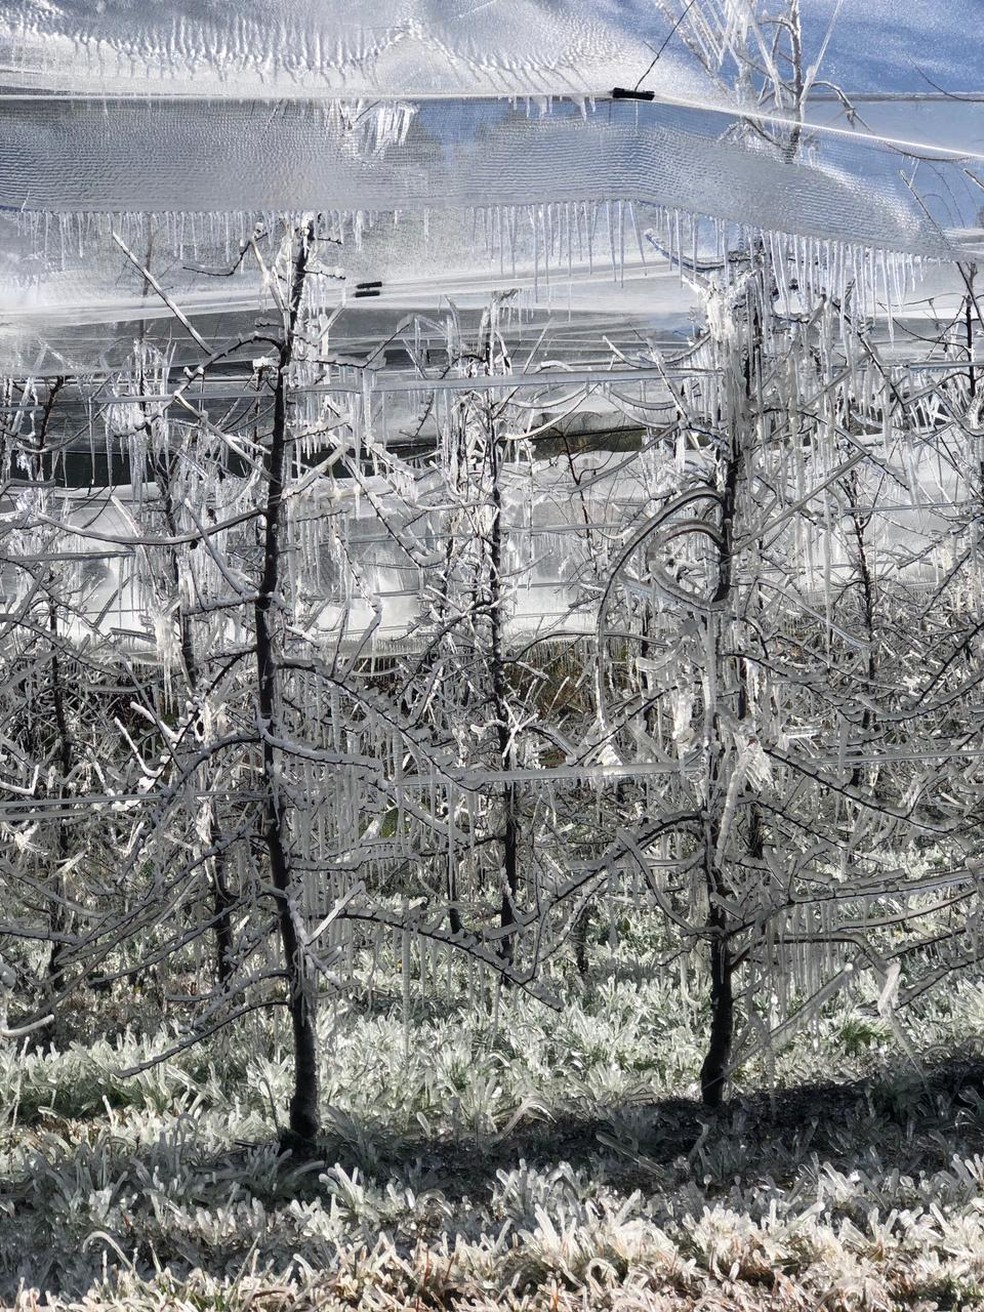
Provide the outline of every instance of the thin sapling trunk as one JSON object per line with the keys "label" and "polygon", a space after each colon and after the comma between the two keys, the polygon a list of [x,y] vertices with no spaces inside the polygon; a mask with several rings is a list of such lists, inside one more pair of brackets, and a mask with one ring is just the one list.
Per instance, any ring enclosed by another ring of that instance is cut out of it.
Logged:
{"label": "thin sapling trunk", "polygon": [[297,237],[289,278],[285,335],[279,346],[272,430],[264,468],[266,489],[262,580],[255,603],[257,696],[262,742],[261,772],[263,797],[259,831],[266,850],[276,906],[294,1048],[294,1086],[289,1109],[289,1130],[301,1143],[311,1143],[320,1128],[316,1017],[316,987],[309,965],[297,904],[298,889],[292,874],[286,801],[281,790],[280,749],[275,745],[282,719],[280,630],[282,542],[285,512],[284,491],[289,443],[288,422],[288,387],[304,284],[314,242],[314,225],[311,221]]}

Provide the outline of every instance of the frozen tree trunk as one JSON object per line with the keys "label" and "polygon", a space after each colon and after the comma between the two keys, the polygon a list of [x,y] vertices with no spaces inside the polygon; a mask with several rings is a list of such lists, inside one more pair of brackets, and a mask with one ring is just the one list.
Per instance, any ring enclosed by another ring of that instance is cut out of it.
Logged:
{"label": "frozen tree trunk", "polygon": [[592,906],[589,901],[578,913],[571,928],[571,939],[574,951],[575,963],[577,969],[582,978],[587,977],[589,971],[588,942]]}
{"label": "frozen tree trunk", "polygon": [[[720,833],[718,818],[706,817],[704,829],[704,870],[708,909],[705,932],[709,944],[710,966],[710,1025],[707,1050],[700,1074],[701,1096],[705,1105],[718,1108],[724,1099],[733,1045],[735,1007],[733,985],[734,964],[731,947],[731,919],[724,905],[731,899],[729,883],[717,855]],[[727,789],[727,780],[722,777],[722,753],[715,749],[710,770],[708,797],[713,808],[720,792]],[[717,625],[717,616],[711,614],[708,622]]]}
{"label": "frozen tree trunk", "polygon": [[701,1097],[706,1106],[717,1108],[723,1102],[731,1059],[734,1031],[733,959],[730,947],[728,916],[717,899],[725,887],[721,871],[709,860],[707,872],[708,887],[712,899],[706,927],[710,940],[710,1003],[711,1019],[707,1052],[700,1073]]}
{"label": "frozen tree trunk", "polygon": [[284,516],[284,488],[288,450],[288,376],[293,357],[303,288],[314,237],[313,222],[297,235],[289,280],[285,335],[279,346],[272,432],[265,460],[266,491],[262,579],[255,604],[257,697],[262,743],[261,773],[263,798],[259,831],[267,854],[276,908],[294,1049],[294,1086],[289,1109],[289,1132],[304,1144],[312,1141],[320,1130],[316,1019],[316,987],[309,965],[297,905],[298,888],[292,875],[286,803],[281,790],[280,751],[273,742],[282,721],[280,629],[281,585],[281,540]]}
{"label": "frozen tree trunk", "polygon": [[[747,677],[744,659],[725,654],[729,644],[723,631],[733,613],[737,584],[735,561],[736,544],[740,539],[740,499],[745,476],[745,447],[756,439],[759,414],[758,384],[761,374],[763,290],[766,282],[761,265],[749,281],[741,314],[746,335],[744,344],[726,365],[728,447],[724,455],[723,486],[719,494],[720,522],[716,584],[707,618],[712,630],[712,680],[723,690],[731,667],[734,684],[734,719],[739,722],[748,718]],[[701,1098],[709,1108],[722,1105],[731,1063],[735,1021],[733,923],[725,906],[732,901],[732,890],[722,857],[721,806],[730,786],[725,766],[736,767],[724,751],[720,714],[716,706],[712,715],[708,790],[709,813],[705,822],[705,881],[709,907],[705,930],[710,946],[710,1027],[707,1052],[700,1072]],[[749,806],[749,830],[745,837],[747,855],[761,857],[762,840],[758,812],[753,799]]]}
{"label": "frozen tree trunk", "polygon": [[[51,945],[48,966],[48,984],[53,995],[59,994],[64,987],[65,977],[63,961],[66,949],[65,934],[67,924],[65,879],[62,872],[71,854],[71,844],[67,818],[62,814],[58,821],[56,866],[50,919]],[[69,785],[68,781],[73,767],[74,747],[66,709],[64,678],[57,650],[58,636],[58,618],[55,600],[52,596],[49,600],[49,626],[53,642],[56,646],[52,653],[50,665],[50,683],[53,709],[57,733],[59,774],[58,795],[61,801],[68,796]]]}
{"label": "frozen tree trunk", "polygon": [[[69,782],[75,759],[75,749],[66,702],[66,678],[58,650],[62,642],[56,593],[57,580],[53,569],[48,575],[47,619],[51,645],[49,669],[49,687],[56,739],[55,757],[58,769],[57,796],[60,802],[70,796],[71,786]],[[51,907],[49,915],[50,948],[47,966],[47,983],[51,1004],[65,986],[66,932],[69,926],[64,870],[71,855],[72,846],[68,820],[65,814],[58,814],[55,864],[51,884]],[[36,447],[31,458],[31,472],[38,485],[43,486],[50,475],[51,456],[48,447],[48,435],[56,399],[67,381],[59,375],[51,384],[41,417]]]}
{"label": "frozen tree trunk", "polygon": [[[209,795],[203,798],[204,818],[204,846],[213,853],[206,866],[212,893],[212,924],[215,942],[215,975],[220,988],[229,988],[235,968],[232,911],[236,901],[228,886],[225,856],[213,801]],[[177,611],[179,645],[188,689],[193,700],[201,696],[202,674],[195,645],[193,624],[182,596],[179,550],[176,545],[166,549],[167,569]],[[180,536],[175,489],[181,457],[172,451],[167,430],[151,458],[151,468],[160,493],[162,512],[168,536],[176,540]],[[138,395],[146,397],[153,387],[147,377],[142,349],[145,345],[147,322],[141,321],[137,343],[139,364],[137,372]],[[142,294],[146,298],[151,288],[149,277],[155,239],[148,215],[147,246],[141,271],[144,275]],[[145,400],[140,401],[144,429],[152,443],[161,418]],[[212,780],[210,770],[205,782],[205,794],[210,792]]]}
{"label": "frozen tree trunk", "polygon": [[[864,516],[858,508],[859,482],[854,476],[846,484],[851,507],[849,511],[850,529],[854,541],[859,590],[859,606],[863,632],[867,645],[864,676],[864,699],[860,720],[862,743],[866,744],[874,722],[871,701],[876,694],[875,682],[877,673],[876,644],[876,599],[875,582],[870,563],[866,539],[866,532],[871,519],[870,514]],[[861,765],[855,765],[849,777],[849,784],[854,791],[863,785],[863,771]]]}
{"label": "frozen tree trunk", "polygon": [[[451,626],[451,583],[456,547],[453,522],[449,522],[444,545],[443,561],[438,586],[434,589],[433,613],[438,635],[415,669],[409,681],[404,697],[403,710],[411,716],[413,712],[413,700],[410,689],[414,686],[425,687],[433,670],[441,664],[442,649],[447,637],[447,631]],[[458,903],[459,894],[457,869],[453,857],[448,863],[446,878],[449,929],[453,935],[460,935],[465,929]],[[458,458],[463,462],[464,456],[462,439]],[[449,819],[452,815],[452,801],[449,805]]]}
{"label": "frozen tree trunk", "polygon": [[[500,770],[510,770],[514,760],[505,654],[502,573],[503,534],[500,468],[501,458],[494,418],[489,415],[488,431],[492,510],[489,549],[489,578],[491,641],[490,646],[493,703]],[[502,867],[503,888],[499,927],[505,932],[516,923],[516,901],[519,885],[519,848],[521,831],[517,790],[515,783],[507,782],[502,787]],[[501,954],[511,964],[515,954],[515,934],[506,932],[501,943]]]}

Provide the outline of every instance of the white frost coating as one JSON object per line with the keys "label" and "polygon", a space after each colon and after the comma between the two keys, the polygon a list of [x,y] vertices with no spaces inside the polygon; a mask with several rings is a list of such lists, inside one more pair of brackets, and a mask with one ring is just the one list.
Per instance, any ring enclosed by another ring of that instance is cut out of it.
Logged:
{"label": "white frost coating", "polygon": [[[8,0],[0,6],[0,65],[6,85],[97,93],[114,91],[234,97],[249,94],[279,97],[310,94],[377,95],[557,95],[597,93],[641,74],[652,58],[645,41],[655,17],[639,18],[632,5],[611,0],[511,0],[508,5],[470,0],[391,0],[386,4],[359,5],[349,0],[308,0],[301,5],[282,0],[162,0],[150,5],[125,0]],[[679,73],[671,52],[661,61],[660,80],[665,86]]]}

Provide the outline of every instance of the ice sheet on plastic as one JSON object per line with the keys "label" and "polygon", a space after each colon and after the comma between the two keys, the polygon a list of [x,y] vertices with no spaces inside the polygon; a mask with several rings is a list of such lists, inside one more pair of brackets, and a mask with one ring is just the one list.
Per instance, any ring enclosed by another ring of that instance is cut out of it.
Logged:
{"label": "ice sheet on plastic", "polygon": [[[656,19],[649,5],[632,0],[389,0],[386,4],[359,4],[344,0],[160,0],[148,5],[125,0],[6,0],[0,6],[0,65],[6,85],[80,92],[127,92],[221,96],[323,94],[365,95],[558,94],[600,91],[625,78],[627,69],[643,70],[652,58],[646,43]],[[675,64],[671,52],[660,71],[664,84]]]}
{"label": "ice sheet on plastic", "polygon": [[[122,0],[0,0],[0,85],[23,90],[0,96],[0,336],[30,352],[40,321],[98,325],[164,310],[112,239],[120,233],[192,313],[255,312],[264,299],[257,274],[210,281],[187,266],[228,264],[257,220],[276,225],[279,215],[316,211],[344,242],[338,258],[349,280],[383,279],[387,304],[417,305],[506,284],[549,296],[586,309],[657,298],[661,263],[647,230],[664,231],[676,214],[847,247],[946,258],[966,252],[963,232],[977,224],[981,192],[960,156],[914,160],[873,132],[852,134],[834,104],[811,105],[800,157],[791,163],[755,143],[721,89],[685,66],[683,47],[674,41],[645,81],[658,98],[650,105],[593,98],[642,74],[667,26],[649,0],[395,0],[380,23],[364,8],[332,0],[284,1],[166,0],[149,7]],[[887,20],[886,4],[846,0],[829,50],[843,61],[847,34]],[[945,145],[956,111],[968,109],[958,140],[974,147],[973,106],[949,105],[931,121],[935,142]],[[960,47],[948,15],[964,12],[960,1],[936,21],[935,74]],[[803,0],[804,20],[818,38],[830,13],[829,0]],[[889,136],[909,136],[903,109],[884,117]]]}
{"label": "ice sheet on plastic", "polygon": [[493,101],[481,123],[457,118],[455,104],[433,106],[413,119],[387,149],[370,152],[355,145],[355,128],[317,104],[196,103],[129,100],[104,103],[57,101],[0,105],[0,203],[8,208],[59,212],[240,210],[293,208],[380,211],[617,199],[675,208],[760,227],[923,253],[940,252],[939,236],[899,179],[897,157],[867,141],[817,140],[813,160],[788,163],[762,149],[721,138],[731,124],[722,114],[616,102],[573,116],[569,107],[536,118]]}
{"label": "ice sheet on plastic", "polygon": [[837,15],[824,62],[824,76],[850,92],[923,93],[932,91],[935,84],[948,92],[965,92],[981,86],[980,49],[976,36],[981,18],[980,0],[910,0],[903,6],[895,0],[805,0],[801,4],[807,47],[815,49],[833,14]]}
{"label": "ice sheet on plastic", "polygon": [[[211,95],[379,94],[415,95],[596,93],[642,74],[671,25],[651,0],[390,0],[386,5],[353,4],[350,0],[183,0],[2,0],[0,7],[0,85],[81,91]],[[979,55],[973,35],[979,18],[979,0],[909,0],[903,15],[896,0],[801,0],[807,49],[817,49],[836,11],[822,74],[849,91],[926,92],[936,84],[951,93],[979,87]],[[659,90],[687,85],[685,51],[678,40],[670,44],[646,85]],[[726,16],[729,0],[715,0],[707,7]]]}
{"label": "ice sheet on plastic", "polygon": [[[899,175],[897,154],[867,140],[819,136],[802,162],[788,163],[764,151],[722,137],[731,120],[720,114],[654,105],[603,104],[591,109],[566,103],[543,115],[501,102],[387,107],[384,127],[368,130],[358,109],[306,103],[108,101],[0,102],[0,310],[4,318],[51,308],[95,319],[134,310],[146,290],[111,238],[122,233],[142,258],[152,233],[155,268],[173,290],[213,301],[238,296],[245,306],[256,299],[241,279],[217,289],[185,265],[220,264],[234,256],[258,214],[321,211],[346,245],[339,259],[353,274],[399,282],[439,279],[449,294],[488,274],[583,277],[604,261],[614,276],[659,257],[645,235],[670,212],[695,213],[755,230],[777,230],[825,241],[932,256],[949,254],[945,236]],[[362,252],[371,229],[370,257]]]}

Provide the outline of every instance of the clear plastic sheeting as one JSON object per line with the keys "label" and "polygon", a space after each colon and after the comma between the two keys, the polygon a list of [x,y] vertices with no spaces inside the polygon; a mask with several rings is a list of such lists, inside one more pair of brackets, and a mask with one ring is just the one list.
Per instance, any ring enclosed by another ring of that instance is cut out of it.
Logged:
{"label": "clear plastic sheeting", "polygon": [[[365,104],[355,103],[109,100],[0,101],[0,353],[13,372],[40,361],[48,325],[95,326],[95,342],[82,353],[68,349],[67,364],[97,365],[113,324],[170,314],[166,301],[151,291],[140,269],[147,268],[190,315],[249,315],[264,304],[264,279],[252,259],[228,276],[257,225],[279,231],[284,216],[318,212],[320,231],[335,244],[326,248],[315,295],[327,309],[338,305],[363,281],[379,281],[378,303],[408,311],[514,288],[528,303],[583,312],[647,314],[684,324],[692,293],[668,261],[721,261],[731,241],[781,231],[823,245],[821,265],[851,271],[874,250],[946,260],[963,251],[977,202],[976,189],[958,161],[937,162],[927,201],[900,175],[897,152],[870,139],[813,133],[796,162],[728,135],[738,124],[732,116],[651,104],[557,102],[548,113],[498,101]],[[899,296],[885,283],[885,299],[897,308]],[[945,197],[946,213],[932,212],[937,197]]]}
{"label": "clear plastic sheeting", "polygon": [[[329,311],[362,281],[380,282],[379,304],[409,312],[515,289],[528,305],[686,321],[695,290],[678,272],[726,258],[728,247],[777,232],[826,245],[818,264],[849,272],[876,258],[972,259],[984,193],[974,106],[953,102],[911,124],[901,110],[839,100],[820,74],[865,20],[856,3],[832,8],[819,0],[801,5],[814,91],[795,127],[783,96],[756,99],[732,65],[751,9],[722,0],[700,6],[560,0],[399,0],[380,16],[334,0],[299,5],[167,0],[155,5],[0,0],[0,209],[0,354],[11,373],[50,364],[64,348],[64,367],[99,367],[121,325],[171,313],[140,272],[145,267],[190,315],[247,317],[264,304],[264,277],[251,260],[227,278],[258,222],[271,232],[285,217],[314,212],[339,257],[319,270],[318,300]],[[959,43],[942,18],[934,77]],[[613,87],[639,84],[653,101],[612,100]],[[882,308],[898,309],[893,280],[881,276]],[[69,323],[78,339],[67,349],[61,329]]]}
{"label": "clear plastic sheeting", "polygon": [[[257,95],[283,97],[314,94],[425,96],[475,94],[546,95],[599,92],[652,60],[646,43],[654,17],[648,5],[620,0],[509,0],[394,0],[384,5],[357,5],[348,0],[312,0],[300,5],[278,0],[168,0],[150,5],[119,0],[8,0],[0,6],[0,65],[7,85],[83,93],[126,92],[228,96]],[[672,55],[660,70],[664,86],[674,80]]]}
{"label": "clear plastic sheeting", "polygon": [[568,106],[541,118],[491,103],[481,121],[443,105],[411,120],[409,112],[390,126],[388,144],[366,149],[355,110],[349,117],[317,105],[118,101],[107,104],[52,101],[5,103],[0,126],[0,205],[44,212],[271,210],[288,208],[380,212],[618,199],[683,210],[757,227],[927,254],[944,254],[947,244],[899,178],[896,156],[867,141],[820,140],[806,156],[791,163],[753,145],[725,140],[735,124],[722,116],[652,105],[606,104],[581,117]]}
{"label": "clear plastic sheeting", "polygon": [[[396,0],[383,6],[358,6],[342,0],[309,0],[299,5],[277,0],[158,0],[153,5],[121,0],[5,0],[0,6],[0,79],[6,86],[85,93],[124,92],[208,96],[337,94],[419,96],[478,94],[541,95],[601,92],[615,83],[635,84],[670,31],[674,19],[649,0],[409,0]],[[906,93],[967,92],[979,85],[979,58],[972,34],[979,19],[978,0],[909,0],[903,17],[895,0],[803,0],[800,7],[808,50],[827,42],[822,75],[850,92]],[[697,73],[683,40],[671,41],[646,79],[645,87],[691,97],[706,80]],[[726,0],[713,0],[705,26],[727,30],[739,9]]]}

